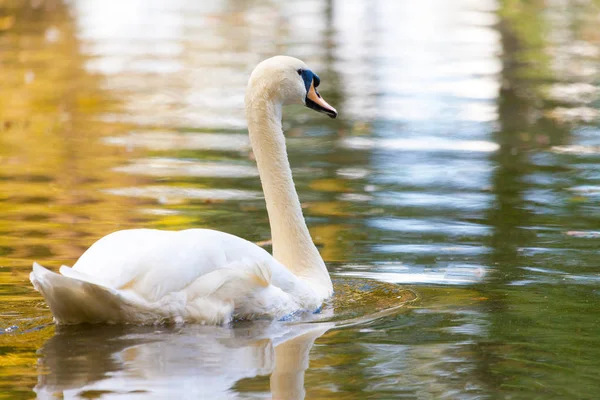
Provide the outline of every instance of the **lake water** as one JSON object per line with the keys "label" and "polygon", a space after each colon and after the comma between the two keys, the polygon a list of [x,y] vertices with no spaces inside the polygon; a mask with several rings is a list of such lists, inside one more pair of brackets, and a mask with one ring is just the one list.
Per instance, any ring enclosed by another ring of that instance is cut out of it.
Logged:
{"label": "lake water", "polygon": [[[600,399],[600,85],[600,3],[596,1],[443,0],[185,1],[4,0],[0,8],[0,398],[77,398],[394,399]],[[264,58],[280,53],[301,57],[321,78],[321,93],[341,114],[336,121],[298,106],[284,111],[289,157],[309,228],[335,281],[336,296],[313,321],[237,323],[230,327],[174,326],[142,327],[91,326],[55,328],[43,300],[27,279],[33,260],[53,269],[72,264],[92,242],[114,230],[137,227],[169,229],[204,227],[226,231],[268,246],[269,224],[243,117],[243,96],[250,70]]]}

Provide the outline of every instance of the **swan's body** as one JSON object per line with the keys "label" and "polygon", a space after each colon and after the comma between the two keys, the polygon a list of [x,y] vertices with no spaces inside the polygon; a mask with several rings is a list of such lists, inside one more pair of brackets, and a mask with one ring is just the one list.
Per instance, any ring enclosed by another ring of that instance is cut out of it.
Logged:
{"label": "swan's body", "polygon": [[335,117],[338,113],[315,92],[320,80],[299,59],[277,56],[260,63],[251,76],[246,97],[246,111],[251,142],[256,158],[265,195],[273,239],[273,256],[253,243],[229,234],[205,229],[193,229],[176,232],[144,229],[118,231],[104,237],[91,246],[71,268],[63,266],[60,270],[61,276],[34,263],[30,278],[34,286],[46,299],[57,323],[107,322],[112,323],[145,323],[190,321],[214,324],[224,323],[234,318],[281,318],[298,311],[314,311],[333,291],[329,275],[322,259],[313,243],[304,220],[293,182],[281,126],[281,109],[284,104],[301,103]]}

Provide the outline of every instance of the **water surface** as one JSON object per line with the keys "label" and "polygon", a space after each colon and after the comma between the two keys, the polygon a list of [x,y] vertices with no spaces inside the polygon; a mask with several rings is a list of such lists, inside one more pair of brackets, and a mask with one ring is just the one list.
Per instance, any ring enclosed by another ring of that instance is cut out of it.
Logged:
{"label": "water surface", "polygon": [[[597,29],[600,7],[597,1],[338,1],[157,1],[98,2],[90,0],[24,2],[0,1],[0,340],[0,398],[62,395],[67,398],[144,398],[169,396],[195,398],[448,398],[467,399],[600,398],[600,131],[598,126],[600,41]],[[202,227],[222,230],[268,246],[269,224],[243,118],[243,96],[249,72],[260,60],[280,52],[302,58],[321,76],[321,93],[341,114],[336,121],[297,106],[284,111],[290,161],[308,225],[336,283],[337,297],[314,322],[238,324],[232,327],[95,327],[55,328],[43,300],[31,287],[27,277],[34,260],[55,270],[62,264],[70,265],[98,238],[117,229],[144,227],[171,229]],[[393,313],[377,313],[402,304]]]}

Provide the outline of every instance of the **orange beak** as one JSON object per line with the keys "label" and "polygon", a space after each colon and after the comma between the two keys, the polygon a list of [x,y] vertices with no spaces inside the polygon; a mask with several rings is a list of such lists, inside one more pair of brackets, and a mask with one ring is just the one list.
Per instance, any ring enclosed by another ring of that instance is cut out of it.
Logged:
{"label": "orange beak", "polygon": [[317,91],[314,85],[314,80],[311,84],[306,97],[306,106],[319,112],[325,113],[332,118],[336,118],[338,114],[336,109],[327,103],[321,96]]}

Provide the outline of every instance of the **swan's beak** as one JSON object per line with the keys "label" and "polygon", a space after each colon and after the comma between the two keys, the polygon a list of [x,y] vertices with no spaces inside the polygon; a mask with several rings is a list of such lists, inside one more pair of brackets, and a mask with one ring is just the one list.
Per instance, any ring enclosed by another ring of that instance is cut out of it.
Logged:
{"label": "swan's beak", "polygon": [[336,118],[338,114],[336,109],[334,108],[325,101],[318,92],[315,87],[314,78],[311,83],[307,93],[305,102],[306,106],[312,109],[326,114],[332,118]]}

